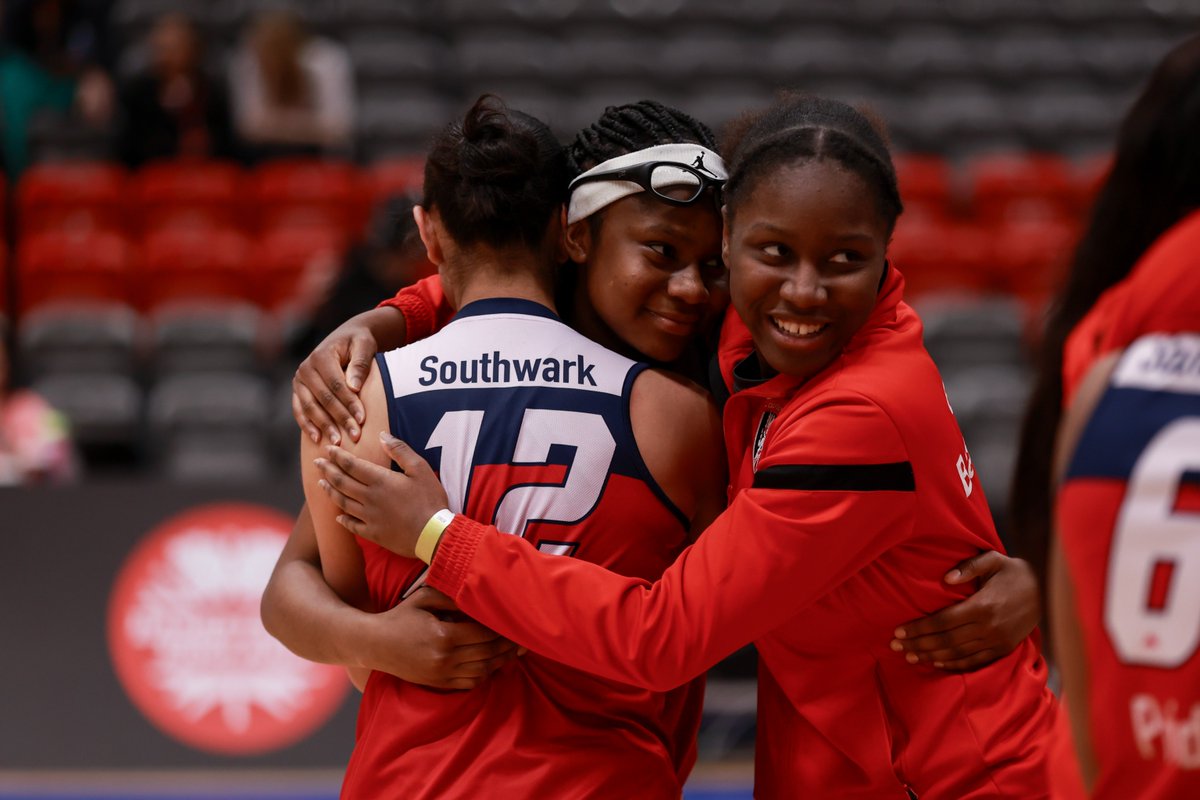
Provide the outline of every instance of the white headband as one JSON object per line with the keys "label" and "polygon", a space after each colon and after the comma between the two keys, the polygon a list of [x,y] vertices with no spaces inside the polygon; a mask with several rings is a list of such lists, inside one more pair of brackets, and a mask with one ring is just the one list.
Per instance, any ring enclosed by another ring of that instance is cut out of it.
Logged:
{"label": "white headband", "polygon": [[603,162],[579,175],[570,183],[569,192],[568,223],[572,223],[590,216],[605,207],[627,196],[645,191],[640,185],[632,181],[612,180],[600,180],[579,184],[581,179],[599,173],[637,166],[641,164],[659,161],[676,163],[687,166],[709,175],[718,180],[725,180],[728,176],[724,162],[717,153],[698,144],[687,144],[676,143],[655,146],[616,157]]}

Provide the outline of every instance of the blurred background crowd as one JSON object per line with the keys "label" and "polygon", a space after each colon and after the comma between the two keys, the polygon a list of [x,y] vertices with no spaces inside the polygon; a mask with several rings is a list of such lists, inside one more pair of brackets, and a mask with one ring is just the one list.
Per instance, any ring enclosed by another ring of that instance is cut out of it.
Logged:
{"label": "blurred background crowd", "polygon": [[290,413],[290,377],[299,358],[335,324],[430,271],[406,222],[419,182],[426,138],[483,91],[548,120],[565,140],[610,104],[651,97],[677,106],[716,127],[788,86],[869,105],[886,121],[893,137],[906,207],[891,252],[927,325],[927,338],[997,513],[1003,508],[1029,372],[1026,354],[1108,161],[1117,122],[1156,61],[1200,16],[1200,3],[1183,0],[806,0],[450,0],[440,3],[392,0],[3,0],[0,60],[0,148],[4,169],[0,200],[0,305],[10,368],[0,371],[0,484],[146,471],[183,480],[236,480],[293,472],[296,432]]}

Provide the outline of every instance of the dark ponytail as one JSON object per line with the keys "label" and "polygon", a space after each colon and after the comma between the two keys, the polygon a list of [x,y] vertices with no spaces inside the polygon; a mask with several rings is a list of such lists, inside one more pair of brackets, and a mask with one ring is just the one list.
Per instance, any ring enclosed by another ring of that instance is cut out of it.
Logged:
{"label": "dark ponytail", "polygon": [[484,95],[471,107],[461,122],[450,123],[435,139],[425,167],[423,206],[437,210],[449,234],[460,244],[484,243],[496,247],[520,242],[531,247],[539,244],[564,198],[567,181],[566,153],[545,124],[522,112],[507,109],[497,96]]}

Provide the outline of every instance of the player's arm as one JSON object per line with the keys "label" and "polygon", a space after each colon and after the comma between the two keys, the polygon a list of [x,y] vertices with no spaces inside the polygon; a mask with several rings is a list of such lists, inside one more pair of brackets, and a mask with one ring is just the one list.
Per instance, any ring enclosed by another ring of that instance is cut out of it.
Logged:
{"label": "player's arm", "polygon": [[445,612],[458,609],[441,593],[427,587],[417,591],[393,608],[377,614],[365,612],[344,602],[324,581],[312,520],[305,506],[273,572],[261,601],[261,615],[265,629],[295,654],[307,659],[346,667],[360,690],[370,670],[386,672],[409,682],[441,689],[471,689],[515,655],[515,646],[473,621],[443,619]]}
{"label": "player's arm", "polygon": [[395,348],[427,336],[443,325],[454,312],[441,287],[440,278],[435,275],[404,288],[376,308],[352,317],[329,334],[299,366],[293,379],[292,410],[298,425],[314,443],[320,443],[323,434],[328,442],[341,443],[343,434],[351,441],[358,441],[363,420],[363,407],[358,395],[375,353]]}
{"label": "player's arm", "polygon": [[305,504],[299,514],[262,597],[260,611],[264,628],[294,653],[309,660],[346,666],[356,687],[362,688],[369,668],[364,647],[359,646],[368,639],[371,616],[342,600],[324,580],[312,518]]}
{"label": "player's arm", "polygon": [[[661,691],[686,682],[738,648],[770,632],[910,534],[916,502],[912,484],[892,469],[875,479],[888,482],[865,490],[859,481],[833,488],[821,483],[824,463],[850,467],[835,472],[876,475],[878,465],[908,462],[902,441],[887,415],[862,398],[850,397],[780,426],[771,450],[760,462],[761,483],[743,492],[655,583],[620,576],[592,563],[542,554],[524,541],[458,515],[438,542],[428,580],[483,624],[543,655],[604,677]],[[426,462],[402,444],[392,455],[401,467],[392,490],[401,497],[404,525],[379,543],[407,556],[432,512],[445,506],[445,495]],[[847,466],[848,452],[859,456]]]}
{"label": "player's arm", "polygon": [[727,480],[720,414],[706,391],[681,376],[657,370],[645,370],[634,382],[630,402],[630,413],[635,440],[649,471],[667,495],[690,519],[693,539],[706,529],[725,507]]}
{"label": "player's arm", "polygon": [[[1084,785],[1090,790],[1099,771],[1092,740],[1089,707],[1090,679],[1079,614],[1076,609],[1074,585],[1068,562],[1064,555],[1056,526],[1051,546],[1049,566],[1049,592],[1050,616],[1055,655],[1062,678],[1063,691],[1070,720],[1072,735]],[[1064,416],[1055,450],[1054,474],[1057,486],[1061,483],[1084,430],[1107,386],[1120,354],[1116,352],[1100,360],[1093,366],[1080,384],[1072,403]]]}

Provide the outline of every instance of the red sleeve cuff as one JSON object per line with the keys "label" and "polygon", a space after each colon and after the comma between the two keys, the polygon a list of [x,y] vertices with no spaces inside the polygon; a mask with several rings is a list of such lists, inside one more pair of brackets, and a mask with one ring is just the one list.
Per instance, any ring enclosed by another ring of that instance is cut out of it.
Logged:
{"label": "red sleeve cuff", "polygon": [[477,548],[482,538],[488,534],[490,526],[486,526],[458,513],[443,533],[438,543],[426,582],[452,598],[457,597],[467,577]]}
{"label": "red sleeve cuff", "polygon": [[408,343],[415,342],[428,337],[435,331],[435,312],[426,299],[415,294],[401,291],[398,295],[380,302],[379,307],[390,306],[395,308],[401,312],[405,319],[405,338]]}

